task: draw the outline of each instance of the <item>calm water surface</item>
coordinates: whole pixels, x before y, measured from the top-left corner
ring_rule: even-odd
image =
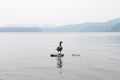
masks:
[[[0,80],[120,80],[120,33],[0,33]],[[54,57],[50,57],[50,54],[54,54],[57,53],[56,48],[57,47],[60,40],[64,41],[63,45],[64,49],[62,53],[66,55],[65,56],[61,58],[62,63],[62,67],[60,68],[58,64],[58,59]],[[78,54],[81,56],[72,56],[72,54]]]

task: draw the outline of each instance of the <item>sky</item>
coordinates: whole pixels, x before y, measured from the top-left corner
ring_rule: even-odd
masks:
[[[120,0],[0,0],[0,26],[12,24],[28,24],[45,25],[64,25],[73,24],[77,24],[85,22],[101,22],[106,21],[111,19],[120,18]]]

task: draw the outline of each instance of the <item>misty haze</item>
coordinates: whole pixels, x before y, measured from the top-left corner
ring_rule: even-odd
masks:
[[[120,8],[120,0],[0,0],[0,80],[120,80]]]

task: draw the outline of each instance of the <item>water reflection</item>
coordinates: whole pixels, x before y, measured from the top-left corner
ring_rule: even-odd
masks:
[[[62,74],[63,70],[62,72],[63,63],[62,58],[63,57],[59,56],[57,58],[57,68],[59,69],[59,73]]]
[[[62,68],[63,66],[62,58],[61,57],[57,57],[57,68]]]
[[[108,36],[107,39],[110,43],[115,44],[120,44],[120,35],[110,35],[112,36]]]

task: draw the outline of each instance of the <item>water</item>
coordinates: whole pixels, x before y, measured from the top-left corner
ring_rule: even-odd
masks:
[[[119,80],[120,78],[120,33],[0,33],[0,80]],[[50,57],[50,54],[54,53],[58,53],[55,50],[60,40],[64,41],[63,45],[64,49],[62,53],[66,55],[65,56],[59,59],[58,58]],[[72,56],[72,54],[78,54],[81,56]],[[62,61],[61,65],[58,61]]]

